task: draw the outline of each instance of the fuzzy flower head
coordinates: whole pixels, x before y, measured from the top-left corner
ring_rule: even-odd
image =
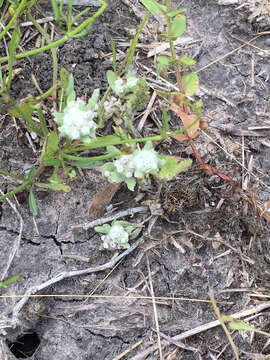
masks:
[[[82,100],[80,99],[69,101],[63,112],[55,112],[54,114],[56,123],[59,125],[59,131],[62,136],[68,138],[72,140],[81,140],[86,143],[89,143],[91,139],[96,137],[95,132],[98,125],[92,120],[97,117],[97,103],[93,104],[92,100],[94,95],[97,101],[97,93],[94,93],[88,104],[87,104]]]
[[[120,96],[120,97],[125,95],[130,92],[133,91],[136,86],[138,79],[129,71],[127,75],[126,79],[119,78],[115,80],[113,87],[113,91],[114,91],[116,95]]]
[[[127,184],[128,188],[133,191],[136,184],[136,178],[143,182],[147,174],[154,174],[158,172],[164,164],[164,160],[160,158],[153,148],[151,142],[147,142],[145,146],[141,151],[137,150],[132,154],[126,155],[122,154],[119,159],[112,161],[114,162],[106,163],[103,167],[103,174],[109,182],[115,183],[123,181]]]
[[[143,149],[143,150],[135,152],[132,159],[132,166],[134,169],[134,176],[137,178],[142,178],[147,174],[154,173],[158,171],[159,169],[159,159],[158,154],[153,150],[154,149],[150,150]]]
[[[104,226],[99,226],[95,227],[95,231],[105,234],[101,236],[103,243],[100,249],[103,250],[109,250],[126,249],[130,247],[129,241],[129,237],[131,233],[133,230],[133,226],[132,226],[126,222],[122,221],[114,221],[111,226],[108,224],[102,225]]]

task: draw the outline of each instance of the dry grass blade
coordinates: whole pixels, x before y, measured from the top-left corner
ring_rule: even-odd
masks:
[[[158,344],[159,354],[160,360],[162,360],[163,359],[161,343],[161,340],[159,332],[159,325],[157,311],[156,305],[154,292],[152,278],[150,266],[148,255],[146,255],[147,262],[147,266],[149,279],[150,288],[152,299],[153,308],[155,321],[156,328],[157,334]]]
[[[230,343],[234,353],[236,360],[239,360],[239,353],[237,348],[236,345],[235,345],[230,333],[227,328],[224,322],[217,306],[216,302],[214,298],[213,292],[214,291],[210,290],[210,297],[212,302],[213,308],[220,323]]]
[[[113,359],[114,360],[119,360],[126,356],[129,353],[138,347],[142,342],[142,340],[139,341],[133,345],[128,349],[126,350],[122,353]]]

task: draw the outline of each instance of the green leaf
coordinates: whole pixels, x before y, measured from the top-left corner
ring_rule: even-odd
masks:
[[[2,7],[3,3],[4,0],[0,0],[0,9]],[[1,284],[1,283],[0,282],[0,284]]]
[[[91,97],[88,102],[88,107],[89,105],[90,110],[94,110],[95,107],[98,101],[99,96],[100,92],[99,89],[95,89]]]
[[[152,13],[161,14],[162,14],[166,13],[166,8],[163,4],[162,6],[160,3],[158,7],[153,1],[149,0],[140,0],[142,4],[146,7],[146,9]],[[161,10],[162,8],[163,10],[163,11]]]
[[[117,145],[122,139],[119,137],[112,135],[106,135],[106,136],[95,138],[97,139],[93,139],[87,148],[89,149],[93,149],[102,147],[106,147],[112,145]]]
[[[36,201],[33,193],[32,188],[31,188],[29,193],[29,197],[28,202],[29,202],[29,206],[31,213],[35,216],[37,216],[38,212]]]
[[[31,118],[34,110],[33,106],[32,106],[27,102],[23,102],[20,104],[15,104],[17,105],[13,107],[8,109],[9,113],[13,116],[17,118],[23,117],[22,116],[22,111],[23,113],[23,114]]]
[[[11,87],[12,78],[13,74],[13,66],[15,58],[16,52],[20,39],[20,28],[16,22],[13,30],[11,39],[9,47],[9,56],[8,60],[9,66],[9,72],[7,84],[6,86],[9,91]]]
[[[112,48],[113,62],[113,69],[115,74],[117,71],[117,63],[116,65],[117,60],[117,56],[116,51],[115,44],[112,38],[110,40]]]
[[[54,166],[53,172],[51,176],[50,176],[48,180],[49,180],[50,183],[55,184],[62,184],[63,182],[63,181],[59,176],[58,174],[60,165],[60,160],[59,163],[55,165]]]
[[[168,118],[167,113],[165,109],[163,109],[163,128],[161,132],[161,136],[164,137],[166,137],[166,134],[168,130],[169,125],[168,124]]]
[[[55,158],[46,158],[42,160],[43,165],[48,166],[56,166],[60,164],[60,160]]]
[[[129,221],[121,220],[114,220],[112,223],[112,225],[120,225],[124,227],[132,226],[130,222]],[[126,229],[125,230],[126,232]]]
[[[233,330],[240,330],[250,332],[254,332],[268,336],[270,336],[270,334],[268,333],[257,329],[242,321],[238,321],[234,320],[235,321],[229,322],[230,329],[231,328]]]
[[[32,180],[33,176],[35,172],[35,167],[33,167],[25,174],[25,178],[28,180]]]
[[[126,227],[125,230],[128,234],[131,234],[134,228],[134,227],[130,225]]]
[[[180,9],[170,12],[167,14],[169,17],[173,17],[177,15],[186,11],[188,9],[184,8],[180,8]]]
[[[39,127],[32,119],[32,114],[35,108],[34,100],[30,99],[26,99],[23,103],[19,104],[14,104],[13,107],[8,108],[8,112],[13,116],[17,118],[23,118],[26,122],[25,127],[30,131],[32,131],[36,133],[41,136],[43,136],[42,130]]]
[[[61,88],[65,90],[67,89],[69,80],[69,73],[65,68],[61,68],[60,73]]]
[[[14,52],[15,53],[15,51],[20,41],[21,34],[20,33],[20,28],[16,25],[12,33],[12,35],[9,48],[10,52]],[[13,57],[15,54],[12,54]],[[11,57],[11,54],[10,55]]]
[[[114,89],[114,85],[117,78],[116,74],[111,70],[109,70],[108,72],[107,70],[106,77],[107,75],[107,80],[111,88]]]
[[[6,287],[7,286],[12,283],[16,281],[20,278],[21,275],[16,275],[10,278],[0,282],[0,288]]]
[[[197,63],[196,62],[194,59],[193,59],[187,56],[184,56],[180,58],[179,61],[181,63],[187,66],[192,66]]]
[[[157,60],[160,64],[170,66],[171,64],[171,59],[169,57],[165,56],[164,56],[160,55],[162,56],[157,56]]]
[[[62,107],[62,103],[64,99],[63,98],[64,94],[66,94],[67,89],[68,85],[69,73],[65,68],[61,68],[60,73],[61,90],[59,91],[58,96],[60,107],[61,109]],[[64,105],[66,105],[66,101],[65,100]],[[55,3],[55,0],[54,1]],[[56,5],[57,7],[57,4]],[[57,20],[56,21],[57,23]]]
[[[52,190],[58,191],[62,191],[67,193],[71,191],[71,190],[70,186],[63,184],[58,184],[60,183],[55,184],[45,183],[36,183],[34,184],[40,187],[47,188],[48,188]]]
[[[134,191],[135,186],[136,184],[136,180],[133,178],[128,178],[126,179],[125,180],[125,181],[129,190]]]
[[[43,165],[51,165],[52,163],[51,164],[52,159],[55,159],[55,156],[59,149],[58,144],[59,146],[59,139],[58,135],[56,131],[51,131],[48,135],[42,149],[41,157]]]
[[[152,141],[147,141],[144,146],[143,149],[146,150],[153,150],[153,146]]]
[[[111,259],[109,260],[111,261],[115,259],[119,254],[119,253],[117,250],[113,255]],[[104,248],[103,249],[104,251]]]
[[[129,249],[131,245],[128,243],[124,244],[123,245],[123,249]]]
[[[88,8],[85,9],[79,13],[75,16],[73,17],[72,21],[72,25],[76,24],[76,23],[79,19],[79,18],[83,17],[83,15],[87,14],[90,10],[89,6]]]
[[[109,182],[114,183],[118,183],[122,181],[122,179],[120,175],[116,172],[112,172],[109,178],[108,177]]]
[[[186,95],[187,95],[191,96],[195,94],[198,88],[199,84],[199,79],[196,73],[195,72],[191,72],[188,74],[183,75],[182,80],[183,87],[185,91]]]
[[[107,162],[109,163],[105,163],[103,166],[103,170],[112,172],[116,170],[114,169],[116,169],[114,164],[111,162]]]
[[[161,155],[160,158],[165,160],[165,162],[160,171],[157,175],[157,178],[170,180],[180,172],[188,167],[192,164],[192,160],[185,160],[179,163],[179,160],[174,158]]]
[[[112,227],[108,224],[103,224],[105,225],[99,226],[94,227],[94,230],[97,232],[104,234],[108,234],[111,228]]]
[[[73,168],[69,167],[64,167],[64,171],[65,175],[67,175],[71,180],[75,179],[77,175],[75,170]]]
[[[176,16],[173,21],[172,24],[171,28],[172,32],[172,36],[176,38],[177,38],[184,34],[184,33],[186,29],[186,17],[184,16],[179,16],[181,17]]]
[[[112,145],[108,145],[106,148],[106,151],[109,153],[119,153],[120,156],[121,154],[121,152],[117,147]]]
[[[66,101],[69,102],[75,100],[76,96],[76,94],[74,90],[74,79],[72,74],[69,74],[68,81],[68,83],[66,91]]]
[[[41,107],[38,107],[37,111],[39,120],[42,128],[43,135],[46,137],[48,135],[49,131],[46,123],[46,119],[45,118]]]
[[[67,161],[64,163],[70,164],[68,165],[84,168],[92,168],[104,165],[102,161],[83,161],[77,160],[79,161],[67,162]]]

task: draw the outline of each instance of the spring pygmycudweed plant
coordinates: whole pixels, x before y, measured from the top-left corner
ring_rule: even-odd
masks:
[[[107,224],[101,226],[97,226],[93,229],[97,232],[102,234],[101,239],[104,243],[100,246],[100,250],[113,250],[128,249],[130,246],[129,241],[130,237],[134,231],[134,227],[131,223],[124,221],[120,221],[114,220],[111,225]]]
[[[105,9],[107,5],[105,1],[100,0],[101,6],[94,15],[76,25],[81,16],[87,14],[87,10],[73,17],[71,0],[68,6],[68,16],[64,12],[62,6],[57,4],[56,0],[52,0],[55,20],[64,36],[56,41],[52,41],[31,14],[31,7],[36,2],[23,0],[19,2],[14,2],[13,16],[0,36],[0,42],[13,25],[12,36],[9,47],[9,57],[0,57],[0,64],[8,62],[10,71],[7,75],[0,71],[0,102],[11,115],[22,120],[26,129],[37,134],[43,141],[40,164],[38,168],[33,167],[25,176],[15,175],[0,168],[0,174],[11,176],[23,184],[1,197],[0,200],[13,195],[28,187],[29,191],[29,205],[33,214],[37,215],[37,207],[33,190],[34,185],[67,192],[72,188],[64,182],[62,173],[72,180],[76,176],[75,167],[88,167],[102,166],[104,177],[110,182],[125,182],[130,190],[134,190],[136,183],[142,184],[152,175],[169,180],[191,164],[190,160],[180,162],[176,158],[158,154],[152,146],[152,141],[159,141],[167,137],[182,133],[188,128],[182,128],[170,132],[166,111],[163,111],[163,125],[158,136],[142,137],[134,126],[134,115],[145,106],[149,95],[149,88],[145,79],[137,76],[130,67],[140,33],[150,14],[154,13],[166,18],[169,33],[160,35],[170,42],[171,57],[159,56],[158,61],[164,67],[175,69],[180,92],[171,93],[157,92],[162,96],[170,99],[176,95],[179,102],[191,108],[196,114],[196,120],[189,127],[193,126],[199,119],[201,103],[191,103],[190,98],[195,92],[198,86],[198,79],[196,74],[192,72],[181,76],[180,72],[185,72],[195,62],[186,56],[177,60],[172,42],[184,33],[187,19],[181,14],[185,9],[170,10],[170,0],[164,5],[154,0],[141,0],[147,12],[121,66],[117,70],[115,45],[112,41],[113,57],[113,70],[107,71],[108,88],[101,99],[97,88],[88,101],[78,98],[75,93],[73,76],[64,69],[60,70],[60,81],[57,80],[58,67],[55,47],[74,37],[83,36],[89,31],[93,22]],[[36,97],[30,95],[18,103],[10,95],[12,69],[15,59],[23,58],[46,50],[51,50],[53,61],[53,76],[52,87],[43,94]],[[26,14],[40,33],[46,38],[47,45],[40,49],[36,49],[23,53],[18,53],[20,37],[18,18],[22,11]],[[45,100],[54,101],[56,109],[52,114],[46,113],[43,106]],[[113,119],[114,134],[103,136],[102,131],[108,125],[107,119]],[[53,169],[51,176],[42,182],[38,179],[48,165]],[[82,152],[100,148],[107,149],[98,155],[86,157]],[[53,115],[58,129],[51,129],[45,119]],[[140,148],[139,143],[146,143]]]

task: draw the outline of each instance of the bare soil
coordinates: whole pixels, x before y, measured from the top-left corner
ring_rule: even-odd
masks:
[[[212,290],[221,314],[233,314],[253,307],[266,301],[269,294],[270,261],[269,256],[269,225],[256,209],[245,201],[239,192],[217,175],[210,176],[202,172],[189,146],[171,139],[157,144],[156,148],[161,152],[194,159],[192,167],[168,183],[160,185],[155,178],[147,190],[131,192],[122,185],[112,200],[113,213],[134,207],[148,200],[155,200],[159,188],[163,214],[158,217],[149,234],[145,223],[144,242],[112,269],[65,279],[36,293],[40,295],[50,294],[55,296],[30,298],[20,312],[17,326],[3,328],[0,340],[0,358],[9,360],[19,358],[42,360],[143,359],[160,359],[157,349],[143,357],[144,350],[158,343],[150,283],[156,297],[156,311],[160,332],[171,338],[217,319],[208,294]],[[268,57],[269,35],[261,35],[249,45],[238,48],[254,37],[258,31],[267,31],[257,21],[248,22],[249,9],[218,5],[214,0],[185,1],[183,6],[187,8],[188,29],[185,35],[190,37],[192,41],[177,48],[178,55],[187,54],[198,61],[195,67],[200,79],[200,92],[195,96],[203,101],[203,114],[211,119],[211,126],[194,141],[205,162],[231,176],[240,185],[246,179],[247,187],[261,205],[270,199],[270,182],[269,129],[256,130],[256,136],[247,128],[257,126],[270,126],[269,62]],[[16,205],[21,219],[6,200],[0,204],[0,256],[1,272],[5,269],[10,252],[20,233],[20,224],[23,220],[22,236],[18,254],[10,266],[7,277],[22,274],[18,281],[1,290],[1,295],[23,294],[31,287],[42,283],[65,271],[79,270],[104,264],[111,260],[112,252],[99,252],[100,238],[92,229],[86,231],[72,226],[89,221],[88,214],[91,202],[107,184],[98,171],[83,169],[71,184],[72,192],[67,194],[36,190],[39,212],[35,219],[30,215],[26,194],[18,195]],[[59,68],[64,67],[74,75],[77,95],[89,97],[95,88],[107,89],[106,71],[112,68],[110,38],[114,39],[120,60],[139,22],[132,8],[119,1],[112,1],[103,16],[97,20],[85,38],[73,39],[58,49]],[[228,340],[221,326],[184,337],[180,344],[167,344],[162,348],[163,359],[218,359],[227,360],[235,358]],[[39,141],[34,142],[34,152],[21,125],[16,125],[10,117],[3,115],[0,119],[0,168],[23,175],[25,163],[37,164],[41,149]],[[47,52],[16,63],[20,71],[13,80],[12,95],[19,99],[29,94],[39,95],[30,77],[34,74],[41,89],[46,90],[51,86],[52,68],[51,53]],[[153,58],[146,58],[152,43],[156,41],[159,25],[153,16],[140,40],[140,46],[133,67],[153,85],[154,73]],[[270,350],[266,335],[235,331],[232,336],[242,359],[265,359]],[[15,306],[19,299],[15,297],[3,297],[0,302],[0,324],[8,324]],[[250,325],[269,333],[269,309],[248,319]],[[160,116],[163,103],[157,100],[142,133],[156,132],[155,115]],[[51,14],[50,6],[45,3],[35,8],[38,19]],[[0,182],[2,192],[13,189],[16,183],[1,175]],[[150,212],[136,215],[130,221],[141,222],[150,216]],[[253,166],[249,173],[241,165],[242,161],[247,168],[252,158]],[[171,126],[176,126],[178,120],[171,114]],[[25,45],[25,50],[34,46],[33,40]],[[130,1],[134,6],[143,11],[139,3]],[[143,200],[138,201],[136,196],[143,193]],[[32,28],[23,28],[21,32],[25,33]],[[86,298],[86,294],[98,296]]]

